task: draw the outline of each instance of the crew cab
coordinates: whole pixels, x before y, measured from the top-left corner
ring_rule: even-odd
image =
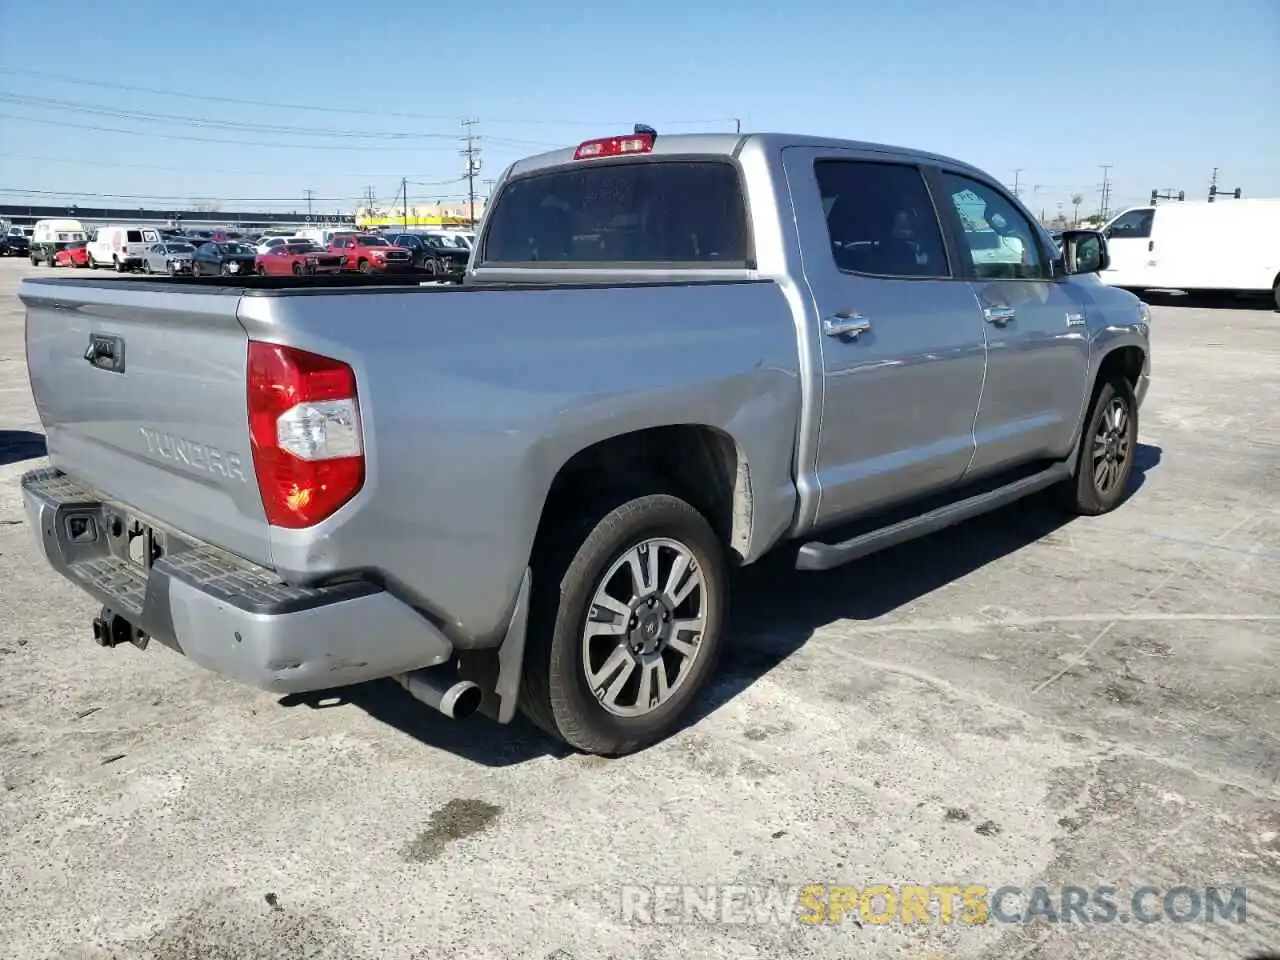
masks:
[[[386,238],[373,234],[336,234],[330,244],[329,251],[343,255],[347,269],[366,274],[382,271],[407,271],[413,268],[411,251],[392,245]]]
[[[673,731],[710,677],[727,638],[729,569],[783,549],[801,570],[822,571],[1044,490],[1074,514],[1103,514],[1124,502],[1150,373],[1149,312],[1136,296],[1098,281],[1109,259],[1099,232],[1065,231],[1060,251],[1012,193],[980,169],[935,153],[857,142],[775,134],[663,136],[641,129],[515,162],[499,180],[462,285],[420,285],[411,277],[230,278],[155,281],[49,277],[22,281],[30,377],[52,464],[21,481],[31,528],[52,566],[103,604],[92,628],[100,645],[162,643],[227,676],[284,694],[394,677],[415,697],[455,719],[479,709],[505,723],[519,707],[544,729],[584,752],[626,754]]]

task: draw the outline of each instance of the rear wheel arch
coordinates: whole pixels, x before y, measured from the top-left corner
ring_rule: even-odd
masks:
[[[729,434],[717,428],[698,424],[681,424],[647,428],[602,439],[581,449],[563,463],[553,478],[544,499],[535,541],[535,552],[547,535],[582,512],[584,504],[624,493],[635,495],[664,492],[678,496],[703,514],[721,542],[739,562],[747,553],[752,530],[753,498],[749,465],[739,446]]]

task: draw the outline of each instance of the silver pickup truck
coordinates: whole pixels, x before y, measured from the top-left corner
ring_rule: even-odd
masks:
[[[456,719],[480,709],[505,723],[518,707],[546,730],[585,752],[626,754],[670,733],[712,672],[725,635],[730,570],[789,543],[801,570],[824,570],[1051,487],[1071,511],[1099,515],[1121,502],[1135,453],[1139,406],[1149,384],[1149,313],[1140,299],[1098,281],[1109,259],[1100,233],[1067,231],[1060,250],[1011,193],[982,171],[940,155],[865,143],[776,135],[661,135],[643,129],[516,162],[499,181],[462,286],[366,285],[338,278],[24,280],[28,369],[52,464],[22,479],[28,515],[49,562],[105,605],[92,627],[100,645],[161,643],[220,673],[276,692],[307,692],[393,676],[416,697]]]

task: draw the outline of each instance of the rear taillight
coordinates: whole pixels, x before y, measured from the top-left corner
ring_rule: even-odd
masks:
[[[286,346],[255,341],[249,342],[247,403],[253,463],[266,515],[272,525],[294,529],[312,526],[332,514],[360,490],[364,477],[362,433],[354,371],[343,362]]]
[[[652,151],[655,139],[655,135],[648,133],[638,133],[633,135],[609,137],[585,141],[578,146],[574,155],[575,160],[589,159],[632,154],[648,153]]]

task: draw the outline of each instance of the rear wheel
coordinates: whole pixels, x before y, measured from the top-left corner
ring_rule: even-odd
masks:
[[[1123,499],[1132,471],[1138,431],[1138,409],[1133,389],[1124,377],[1114,374],[1099,382],[1080,443],[1075,475],[1061,486],[1061,495],[1065,506],[1073,512],[1085,515],[1099,515],[1114,509]]]
[[[722,546],[705,518],[686,502],[668,494],[651,494],[586,511],[578,524],[568,523],[538,555],[520,703],[523,710],[543,729],[585,752],[612,755],[634,752],[672,733],[716,665],[727,607],[728,579]]]
[[[1280,312],[1280,275],[1278,275],[1274,283],[1273,290],[1273,298],[1276,310]]]
[[[113,267],[117,273],[124,273],[126,269],[125,265],[118,257],[113,255]]]

